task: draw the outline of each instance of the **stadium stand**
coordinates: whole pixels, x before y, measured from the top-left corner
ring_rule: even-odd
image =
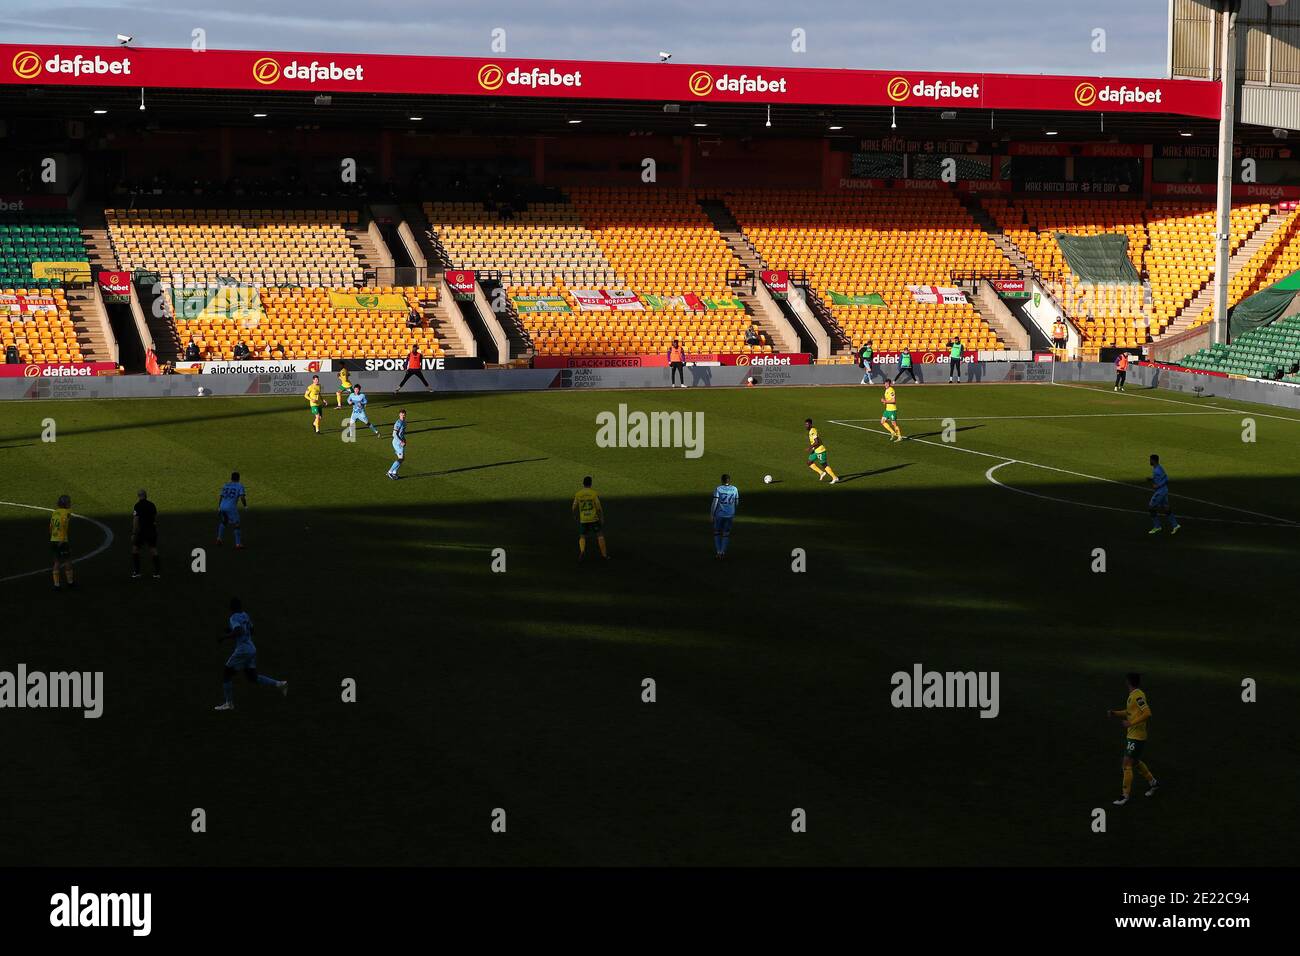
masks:
[[[158,273],[164,281],[177,285],[202,284],[217,276],[237,282],[337,286],[358,286],[364,284],[364,269],[348,235],[347,224],[357,224],[358,212],[349,210],[199,209],[106,209],[105,215],[115,254],[122,269]]]
[[[1269,379],[1281,379],[1290,382],[1300,382],[1300,316],[1290,316],[1267,326],[1243,332],[1231,345],[1216,343],[1183,359],[1181,363],[1184,367],[1196,370]]]
[[[89,340],[89,332],[79,331],[64,285],[69,282],[85,283],[89,278],[90,268],[80,230],[71,213],[28,211],[20,215],[4,214],[0,218],[0,360],[9,346],[17,346],[19,358],[24,363],[82,362],[99,356],[87,355],[82,343]]]
[[[242,340],[257,359],[311,359],[332,356],[358,358],[398,357],[407,354],[414,344],[429,358],[446,353],[429,324],[424,311],[436,301],[437,290],[432,287],[360,287],[336,289],[317,287],[265,287],[236,287],[250,293],[238,303],[220,302],[201,309],[193,318],[177,318],[177,328],[183,345],[193,338],[206,360],[233,360],[235,346]],[[422,318],[417,328],[407,326],[412,309]],[[355,300],[346,304],[335,303],[334,298]],[[361,307],[360,302],[371,302],[377,307]]]
[[[24,363],[64,363],[85,361],[63,288],[30,288],[21,286],[0,290],[0,361],[10,345],[17,347],[20,360]]]
[[[941,349],[955,335],[970,349],[995,349],[1002,345],[998,337],[971,303],[931,304],[917,302],[908,286],[952,286],[954,274],[1006,271],[1011,265],[953,194],[946,191],[867,191],[851,195],[804,191],[754,190],[725,193],[724,200],[769,268],[807,273],[809,284],[823,297],[835,320],[855,344],[870,337],[880,351]],[[882,296],[886,307],[843,303],[843,299],[873,294]]]
[[[1262,289],[1271,285],[1300,268],[1300,245],[1294,241],[1300,224],[1300,206],[1286,211],[1286,217],[1278,229],[1231,275],[1228,302],[1230,308]],[[1214,305],[1212,299],[1189,327],[1196,328],[1211,322],[1214,316]]]
[[[1157,201],[1149,205],[1140,200],[1080,198],[995,198],[983,199],[983,208],[1035,270],[1081,331],[1087,348],[1138,347],[1161,335],[1211,278],[1214,264],[1214,207],[1203,203]],[[1138,273],[1149,281],[1150,297],[1142,286],[1086,283],[1070,271],[1056,241],[1056,233],[1087,236],[1118,232],[1128,239],[1128,255]],[[1269,216],[1270,206],[1262,203],[1235,205],[1231,220],[1232,250],[1240,247]]]
[[[438,302],[436,286],[364,286],[366,275],[354,233],[360,215],[355,210],[209,209],[157,208],[104,211],[110,239],[121,269],[157,274],[175,327],[177,346],[184,347],[192,337],[207,360],[231,360],[237,343],[243,340],[255,358],[394,357],[406,354],[414,344],[431,357],[446,352],[431,326],[428,310]],[[419,322],[413,328],[409,322],[413,311]]]
[[[435,236],[451,262],[459,268],[507,272],[519,286],[552,286],[557,280],[574,288],[619,286],[623,283],[573,205],[567,202],[533,203],[511,213],[509,218],[479,202],[425,202],[422,207]]]
[[[86,252],[77,223],[70,213],[50,213],[28,212],[20,216],[0,215],[0,287],[9,288],[20,286],[27,289],[50,289],[59,287],[66,273],[61,268],[39,278],[35,278],[34,263],[69,263],[73,272],[89,272]]]
[[[761,346],[746,346],[745,334],[751,322],[743,304],[734,298],[728,280],[741,267],[689,190],[581,188],[559,201],[527,204],[504,215],[499,211],[477,202],[426,202],[423,207],[435,240],[455,267],[501,273],[510,301],[532,297],[563,300],[567,311],[520,311],[517,316],[537,355],[638,354],[660,351],[676,338],[691,352],[772,351],[765,338]],[[626,289],[635,292],[640,307],[625,311],[585,311],[573,291],[587,289]],[[702,308],[690,309],[684,300],[694,295]]]

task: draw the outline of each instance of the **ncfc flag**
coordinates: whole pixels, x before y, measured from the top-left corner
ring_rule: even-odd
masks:
[[[331,307],[337,309],[361,310],[408,311],[408,306],[405,297],[399,294],[349,294],[330,291],[330,298]]]
[[[213,320],[238,322],[246,326],[256,325],[266,318],[258,288],[254,286],[224,285],[220,286],[173,288],[171,293],[174,315],[179,320]]]
[[[828,291],[831,304],[837,305],[860,306],[871,306],[886,307],[887,303],[879,293],[873,293],[858,295],[851,295],[843,294],[833,291]]]

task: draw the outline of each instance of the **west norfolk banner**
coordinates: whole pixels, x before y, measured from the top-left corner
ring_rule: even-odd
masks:
[[[291,91],[630,100],[666,102],[729,102],[1057,111],[1175,114],[1218,119],[1220,84],[1202,80],[834,69],[406,55],[138,48],[74,45],[0,44],[0,85]]]
[[[644,311],[645,307],[634,292],[624,289],[575,289],[571,292],[582,311]]]

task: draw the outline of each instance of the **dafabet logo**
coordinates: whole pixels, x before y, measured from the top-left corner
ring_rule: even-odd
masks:
[[[981,94],[980,84],[976,82],[964,84],[955,80],[949,81],[942,80],[928,81],[922,80],[913,84],[906,76],[895,76],[886,83],[886,94],[890,100],[896,103],[902,103],[913,97],[932,100],[978,100]]]
[[[1074,97],[1077,104],[1083,107],[1090,107],[1095,104],[1097,97],[1097,90],[1095,85],[1089,82],[1081,82],[1076,88],[1074,92]]]
[[[688,88],[693,95],[701,97],[706,96],[713,92],[744,94],[753,93],[788,93],[786,77],[768,78],[759,73],[752,76],[743,73],[735,76],[725,73],[715,78],[712,74],[704,70],[696,70],[688,79]]]
[[[255,81],[262,85],[273,85],[281,79],[304,81],[309,84],[327,81],[344,81],[359,82],[364,80],[364,66],[357,64],[343,67],[333,61],[323,63],[314,60],[306,65],[294,60],[283,66],[273,57],[261,57],[252,64],[252,74]]]
[[[508,72],[497,64],[487,63],[480,67],[477,76],[478,83],[485,90],[492,93],[503,86],[532,88],[547,87],[581,87],[583,84],[582,71],[561,72],[553,68],[534,67],[530,71],[517,66]]]
[[[481,87],[488,91],[494,91],[500,88],[504,81],[504,71],[499,65],[489,63],[482,66],[478,72],[478,81]]]
[[[38,76],[42,70],[42,63],[39,55],[31,51],[21,51],[14,56],[12,63],[13,72],[21,79],[32,79]]]
[[[57,54],[44,61],[33,51],[19,51],[14,57],[11,64],[14,75],[21,80],[35,79],[44,72],[52,74],[65,74],[73,76],[92,75],[108,75],[125,76],[131,74],[131,62],[130,58],[107,59],[99,55],[89,58],[80,54],[70,57]]]
[[[272,85],[280,79],[280,64],[272,57],[262,57],[255,61],[252,67],[252,74],[255,81],[264,85]]]

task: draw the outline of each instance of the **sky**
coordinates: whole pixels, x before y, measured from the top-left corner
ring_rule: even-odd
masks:
[[[730,3],[698,0],[626,0],[604,4],[574,0],[470,0],[453,4],[432,0],[19,0],[0,0],[0,43],[113,44],[118,32],[134,36],[136,46],[189,47],[194,29],[204,29],[208,48],[478,56],[488,54],[549,59],[654,60],[660,50],[671,51],[674,62],[844,68],[1140,76],[1164,76],[1168,6],[1164,0],[738,0]],[[802,30],[807,42],[803,53],[792,50],[794,30]],[[504,30],[505,51],[490,48],[494,29]]]

